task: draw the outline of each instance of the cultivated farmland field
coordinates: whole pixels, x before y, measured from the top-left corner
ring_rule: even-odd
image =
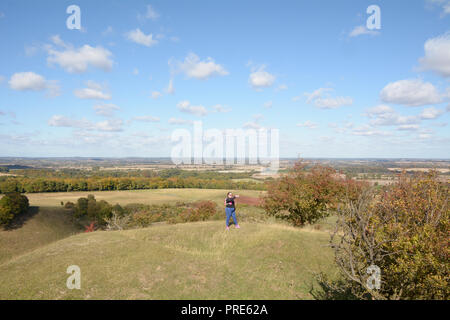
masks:
[[[228,190],[244,196],[253,197],[259,197],[263,191],[245,190],[232,190],[210,189],[162,189],[142,190],[120,191],[100,191],[78,192],[35,193],[27,194],[31,205],[35,206],[58,207],[61,201],[65,202],[70,201],[75,202],[79,197],[85,197],[89,194],[93,194],[99,200],[104,200],[113,204],[118,203],[122,205],[133,203],[153,204],[172,203],[179,201],[191,202],[201,200],[207,200],[214,201],[222,206]]]

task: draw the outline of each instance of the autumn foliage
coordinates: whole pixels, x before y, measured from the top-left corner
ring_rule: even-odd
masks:
[[[356,199],[365,186],[363,183],[348,179],[340,175],[332,168],[316,164],[311,168],[307,169],[305,162],[299,161],[295,165],[292,171],[285,176],[272,182],[268,186],[267,195],[263,198],[262,205],[267,213],[290,221],[295,226],[302,226],[308,223],[312,224],[321,219],[329,215],[343,199]]]
[[[85,226],[85,233],[94,232],[95,230],[95,223],[93,222],[92,221],[89,225]]]
[[[398,182],[379,192],[373,190],[362,197],[356,202],[350,202],[341,210],[336,232],[332,240],[336,261],[342,272],[344,278],[348,280],[345,289],[360,298],[385,299],[446,299],[450,298],[449,229],[450,224],[449,193],[449,183],[439,181],[436,171],[412,176],[401,174]],[[377,265],[381,270],[381,287],[377,291],[367,286],[367,268],[371,265]]]
[[[199,201],[194,203],[186,208],[177,216],[169,219],[169,223],[188,222],[200,221],[204,221],[208,220],[212,218],[216,215],[217,211],[217,203],[210,201]]]

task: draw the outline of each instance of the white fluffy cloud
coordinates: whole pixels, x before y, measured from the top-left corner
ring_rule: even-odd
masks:
[[[249,121],[245,123],[244,122],[243,128],[246,129],[259,129],[263,128],[260,124],[259,122],[263,119],[264,116],[261,114],[254,114],[253,117],[254,120],[253,121]]]
[[[305,127],[311,129],[315,129],[319,126],[317,124],[308,120],[302,123],[298,123],[297,126],[300,127]]]
[[[273,102],[272,101],[268,101],[264,103],[264,107],[270,109],[268,108],[272,108],[273,104]]]
[[[48,120],[48,124],[51,126],[58,127],[68,127],[83,128],[87,128],[90,126],[90,122],[88,120],[84,119],[83,120],[71,119],[61,115],[54,115]]]
[[[107,100],[111,99],[111,98],[110,94],[106,93],[103,92],[103,86],[91,80],[90,80],[86,82],[86,84],[87,88],[79,89],[74,90],[74,95],[81,99],[92,99]]]
[[[110,119],[112,120],[101,121],[103,122],[98,122],[94,124],[94,129],[101,131],[113,132],[122,131],[123,129],[122,130],[123,121],[119,119]]]
[[[11,89],[21,91],[39,91],[48,90],[49,96],[55,96],[59,95],[60,86],[59,86],[57,81],[47,80],[42,76],[33,72],[20,72],[12,75],[8,83]]]
[[[141,21],[145,19],[156,20],[158,19],[160,15],[151,5],[147,5],[146,9],[147,9],[145,14],[138,14],[137,18]]]
[[[201,106],[192,106],[189,101],[185,100],[178,103],[177,106],[180,111],[192,114],[199,116],[203,116],[207,114],[208,113],[205,107],[200,105]]]
[[[420,106],[438,103],[441,103],[441,97],[438,91],[431,83],[425,82],[419,79],[409,79],[390,83],[384,87],[380,93],[380,97],[383,102],[389,103],[400,104],[408,106]]]
[[[33,72],[23,72],[19,73],[14,73],[9,81],[10,88],[16,90],[23,91],[27,90],[38,91],[46,89],[46,81],[44,77],[40,75]]]
[[[434,72],[444,77],[450,77],[450,33],[447,33],[441,36],[427,40],[424,46],[425,56],[419,59],[419,61],[423,70],[429,70]],[[449,3],[449,11],[450,9],[450,1]]]
[[[205,80],[213,76],[224,76],[230,74],[222,65],[215,63],[214,59],[209,57],[205,60],[201,61],[197,55],[193,53],[189,53],[183,62],[169,60],[169,64],[175,72],[180,72],[184,73],[187,77],[196,79]]]
[[[193,122],[194,121],[188,120],[177,118],[170,118],[168,121],[169,124],[174,125],[175,125],[192,124]]]
[[[59,50],[50,45],[46,47],[48,55],[47,61],[50,65],[57,64],[69,73],[83,73],[87,71],[89,66],[101,69],[105,71],[111,71],[114,62],[111,59],[112,53],[108,50],[100,46],[94,47],[89,45],[85,45],[79,48],[73,48],[73,46],[64,42],[57,35],[52,37],[53,43],[62,48]]]
[[[316,107],[323,109],[333,109],[338,108],[342,106],[348,106],[353,104],[353,99],[350,97],[336,97],[334,98],[322,98],[316,99],[314,103]]]
[[[445,15],[450,14],[450,0],[426,0],[427,4],[436,6],[440,7],[442,9],[441,16],[442,17],[447,16]]]
[[[422,133],[418,135],[418,138],[424,140],[429,139],[433,137],[433,135],[429,133]]]
[[[261,125],[256,121],[251,121],[244,123],[243,128],[248,129],[260,129],[261,127]]]
[[[362,35],[377,35],[380,33],[377,31],[367,29],[367,27],[363,25],[359,25],[361,26],[356,26],[349,34],[350,37],[356,37]]]
[[[370,125],[375,126],[385,126],[406,125],[415,124],[419,122],[419,118],[416,116],[403,116],[397,113],[392,107],[385,105],[381,105],[368,109],[366,114],[370,119]]]
[[[419,129],[421,127],[417,124],[408,124],[406,125],[401,125],[397,127],[398,130],[403,131],[415,131]]]
[[[251,73],[250,73],[248,81],[253,88],[258,90],[263,88],[272,86],[275,81],[276,77],[265,70],[265,66],[261,66],[261,67]]]
[[[445,113],[445,110],[441,110],[434,107],[431,107],[424,109],[420,116],[422,119],[427,120],[435,119],[439,117],[441,115]]]
[[[321,98],[324,94],[328,92],[332,92],[334,90],[331,88],[319,88],[310,93],[304,93],[304,94],[307,98],[306,102],[309,103],[313,102],[316,99]]]
[[[97,115],[108,117],[109,117],[113,116],[115,111],[119,110],[121,109],[117,106],[113,104],[103,104],[99,105],[96,105],[93,107]]]
[[[161,93],[157,91],[153,91],[151,95],[153,99],[157,99],[161,97],[162,95]]]
[[[56,45],[67,49],[73,48],[72,47],[70,44],[66,43],[61,39],[59,35],[54,35],[51,37],[51,41]]]
[[[122,131],[123,120],[117,119],[113,119],[94,123],[86,119],[73,119],[60,115],[53,115],[48,121],[48,125],[55,127],[67,127],[80,129],[91,130],[104,131],[111,132]]]
[[[357,127],[352,130],[352,134],[358,136],[387,136],[391,135],[391,133],[387,131],[378,130],[369,125],[363,125],[358,127]]]
[[[331,97],[329,92],[335,91],[331,88],[320,88],[310,93],[303,93],[307,98],[306,103],[313,103],[317,108],[324,109],[333,109],[338,108],[342,106],[348,106],[353,104],[353,99],[350,97],[340,97],[342,96],[335,97]],[[296,96],[296,101],[298,98]]]
[[[231,110],[231,108],[227,108],[221,105],[222,104],[218,104],[211,107],[216,111],[214,112],[225,113],[232,111]]]
[[[149,34],[147,35],[144,33],[138,28],[137,29],[130,31],[126,34],[127,39],[138,44],[144,45],[145,46],[150,47],[158,43],[158,41],[154,39],[153,38],[153,34]]]
[[[388,113],[393,113],[395,112],[393,108],[387,105],[379,105],[377,106],[376,106],[367,110],[367,114],[370,116],[383,114]]]
[[[367,110],[366,115],[371,119],[369,123],[371,128],[379,126],[396,126],[397,130],[404,131],[410,131],[419,130],[420,128],[419,123],[420,125],[421,120],[430,120],[438,118],[441,115],[445,113],[445,110],[435,109],[437,108],[432,107],[424,109],[422,113],[418,115],[411,115],[407,116],[401,115],[395,111],[392,107],[385,105],[381,105],[374,107]]]

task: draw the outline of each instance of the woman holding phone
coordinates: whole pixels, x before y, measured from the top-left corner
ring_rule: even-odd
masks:
[[[232,217],[234,222],[235,228],[240,228],[240,227],[237,222],[235,210],[235,198],[239,198],[239,195],[237,195],[233,196],[232,192],[228,192],[227,196],[224,202],[225,206],[226,206],[225,210],[226,216],[226,230],[229,230],[229,221],[230,217]]]

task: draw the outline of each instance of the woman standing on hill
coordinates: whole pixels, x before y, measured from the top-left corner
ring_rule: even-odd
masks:
[[[229,192],[224,202],[224,203],[226,207],[225,213],[226,211],[226,229],[229,230],[229,221],[230,217],[232,217],[235,225],[235,228],[240,228],[240,227],[237,222],[235,210],[235,198],[239,198],[239,195],[237,195],[233,196],[232,192]]]

